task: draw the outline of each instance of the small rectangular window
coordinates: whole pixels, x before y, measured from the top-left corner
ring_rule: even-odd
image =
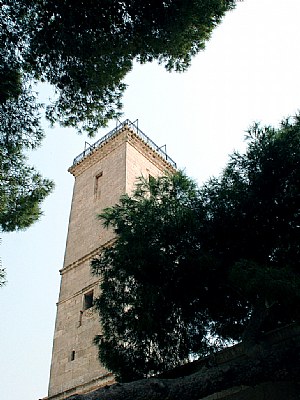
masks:
[[[82,324],[82,320],[83,312],[81,309],[79,315],[78,327],[80,327]]]
[[[74,349],[71,353],[70,357],[70,361],[74,361],[75,359],[75,351]]]
[[[83,310],[86,310],[92,307],[93,305],[93,291],[91,291],[89,292],[85,294],[84,293],[83,304]]]
[[[101,194],[101,178],[103,174],[103,172],[101,171],[95,175],[94,188],[94,199],[99,199]]]

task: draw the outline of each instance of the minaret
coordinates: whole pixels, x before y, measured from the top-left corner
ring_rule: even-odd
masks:
[[[92,276],[90,272],[90,262],[101,249],[113,239],[112,231],[106,230],[97,218],[98,214],[105,208],[116,204],[122,194],[131,192],[138,176],[157,176],[167,172],[175,172],[176,165],[172,160],[145,135],[141,132],[136,124],[126,120],[78,156],[69,170],[75,179],[63,268],[61,270],[61,284],[57,312],[54,336],[48,399],[59,400],[76,393],[86,393],[102,386],[113,382],[113,376],[100,363],[98,359],[97,347],[93,344],[93,338],[98,334],[102,334],[98,316],[93,307],[93,298],[99,294],[99,277]]]

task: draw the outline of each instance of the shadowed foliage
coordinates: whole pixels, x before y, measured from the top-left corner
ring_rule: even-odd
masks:
[[[40,174],[32,167],[26,165],[25,151],[34,149],[40,145],[44,135],[40,125],[40,117],[39,113],[41,106],[36,100],[36,95],[31,87],[31,77],[24,70],[24,58],[26,51],[26,44],[28,40],[28,27],[26,27],[26,13],[18,1],[1,4],[0,13],[1,30],[0,35],[1,40],[0,51],[0,186],[0,230],[7,232],[27,228],[41,216],[40,206],[45,197],[50,193],[54,185],[50,180],[42,178]],[[17,22],[22,14],[24,19],[22,24]]]
[[[227,344],[236,340],[242,342],[247,353],[258,356],[264,346],[257,346],[263,332],[299,320],[300,284],[299,268],[300,190],[300,120],[298,116],[282,121],[280,128],[253,126],[248,133],[248,146],[245,154],[234,153],[220,177],[212,179],[198,189],[194,182],[181,173],[149,180],[141,179],[132,195],[124,195],[118,204],[104,211],[101,218],[105,226],[114,228],[116,240],[92,262],[92,271],[102,277],[101,294],[96,303],[103,328],[103,335],[96,338],[101,362],[122,381],[147,377],[187,362],[190,356],[202,356],[222,343]]]
[[[48,105],[46,115],[52,123],[57,121],[63,126],[70,126],[93,135],[99,127],[106,126],[108,120],[120,116],[122,94],[125,89],[124,78],[131,69],[134,60],[143,63],[155,60],[165,65],[167,70],[183,71],[191,64],[191,58],[204,48],[213,30],[221,21],[226,12],[235,7],[236,0],[195,0],[191,1],[175,0],[159,1],[155,0],[143,1],[89,0],[85,1],[63,0],[5,0],[1,6],[1,18],[4,27],[2,38],[3,67],[0,74],[3,79],[0,88],[2,99],[12,93],[16,95],[21,88],[19,82],[21,74],[25,73],[55,86],[56,96],[52,103]],[[13,57],[6,58],[8,52]]]

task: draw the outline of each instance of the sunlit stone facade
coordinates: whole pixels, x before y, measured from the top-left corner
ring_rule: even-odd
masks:
[[[99,294],[99,278],[91,275],[90,270],[90,261],[113,237],[112,231],[103,228],[97,217],[101,210],[118,202],[121,195],[130,192],[133,188],[137,177],[142,175],[146,178],[150,175],[155,177],[166,172],[173,172],[176,166],[168,156],[163,152],[133,124],[127,120],[74,160],[74,164],[69,170],[75,179],[63,269],[61,269],[61,283],[55,327],[48,398],[58,400],[63,399],[75,393],[84,393],[113,382],[113,376],[99,363],[96,346],[92,343],[96,334],[102,334],[98,316],[92,305],[93,298]]]

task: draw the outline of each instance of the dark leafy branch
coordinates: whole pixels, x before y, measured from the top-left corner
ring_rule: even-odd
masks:
[[[300,247],[300,117],[284,120],[279,128],[253,126],[248,133],[248,147],[244,154],[234,153],[219,178],[214,178],[199,188],[181,172],[168,176],[148,180],[142,179],[131,196],[123,196],[118,204],[104,211],[101,216],[104,225],[115,229],[116,239],[110,247],[105,248],[92,265],[93,272],[102,276],[101,295],[96,302],[103,329],[103,336],[96,338],[101,362],[122,382],[151,376],[187,362],[191,356],[201,357],[212,351],[218,342],[242,341],[246,352],[253,355],[264,332],[299,319],[300,285],[299,265]]]
[[[17,95],[20,90],[20,75],[26,73],[40,80],[49,82],[56,88],[57,96],[47,109],[47,117],[53,123],[58,121],[64,126],[70,126],[93,135],[99,127],[105,126],[108,120],[119,116],[122,107],[121,100],[125,87],[124,78],[131,69],[134,60],[144,63],[155,60],[165,65],[167,70],[183,71],[190,65],[192,57],[204,48],[213,30],[221,21],[226,12],[235,7],[236,0],[198,0],[188,1],[176,0],[160,1],[154,0],[143,2],[134,0],[128,1],[106,1],[36,0],[5,0],[1,5],[1,18],[4,28],[2,35],[2,52],[3,68],[0,74],[4,79],[1,89],[3,101],[10,94]]]

